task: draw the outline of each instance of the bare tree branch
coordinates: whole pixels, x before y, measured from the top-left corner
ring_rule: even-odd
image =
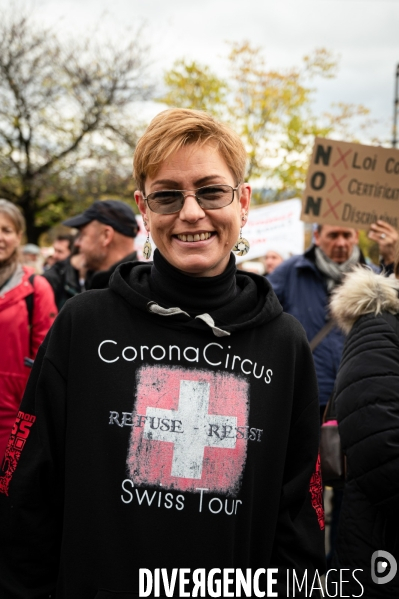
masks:
[[[153,89],[148,83],[147,66],[147,50],[133,41],[118,45],[102,39],[101,47],[91,39],[61,43],[52,31],[37,24],[31,14],[18,14],[10,8],[0,21],[0,138],[5,142],[0,149],[0,188],[23,208],[27,221],[28,237],[35,242],[40,227],[37,222],[38,215],[49,212],[56,203],[53,191],[57,186],[65,190],[73,184],[72,168],[86,169],[85,164],[89,158],[91,163],[104,154],[105,142],[110,135],[119,140],[118,144],[112,143],[114,164],[123,164],[124,153],[130,153],[137,137],[133,132],[134,126],[129,111],[134,101],[142,101],[151,97]],[[62,196],[70,199],[76,196],[71,188]]]

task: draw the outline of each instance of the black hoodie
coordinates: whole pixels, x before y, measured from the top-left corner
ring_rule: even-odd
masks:
[[[323,516],[319,470],[316,466],[318,442],[318,397],[312,357],[301,324],[283,312],[266,278],[246,273],[236,274],[238,291],[227,305],[206,313],[207,297],[203,298],[204,314],[191,315],[181,306],[160,306],[151,295],[149,264],[122,264],[111,278],[110,289],[86,292],[67,302],[39,352],[9,445],[0,482],[0,596],[4,598],[39,599],[56,591],[56,599],[133,598],[139,594],[139,569],[188,568],[192,572],[203,567],[208,574],[213,568],[253,569],[278,568],[278,583],[271,588],[281,597],[307,597],[317,568],[321,575],[324,565]],[[301,591],[286,593],[292,587],[293,569],[298,580],[307,580]],[[266,576],[260,570],[259,587],[266,592]]]

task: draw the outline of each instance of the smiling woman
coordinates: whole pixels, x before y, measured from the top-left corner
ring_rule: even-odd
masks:
[[[139,187],[135,197],[143,218],[146,229],[152,236],[162,255],[176,268],[193,276],[207,277],[221,274],[227,266],[231,251],[238,239],[240,229],[246,223],[252,188],[244,182],[246,158],[245,150],[241,141],[233,131],[201,112],[174,109],[163,113],[154,119],[138,144],[134,160],[134,175]]]
[[[66,302],[35,366],[21,411],[28,416],[32,432],[2,484],[9,503],[0,501],[0,521],[8,523],[11,510],[14,519],[34,501],[36,515],[24,523],[24,546],[34,546],[40,528],[42,553],[15,550],[16,536],[12,527],[2,535],[2,547],[13,546],[13,556],[22,554],[25,559],[0,560],[0,592],[18,580],[16,597],[26,597],[35,579],[37,597],[57,589],[57,599],[123,596],[130,599],[139,595],[140,567],[155,571],[160,568],[253,569],[277,568],[276,592],[281,596],[295,596],[294,579],[302,581],[303,596],[308,596],[313,577],[324,569],[322,489],[317,461],[319,409],[313,361],[304,331],[294,318],[284,313],[266,278],[236,270],[234,248],[243,253],[247,245],[239,230],[246,224],[252,190],[245,180],[245,149],[238,135],[203,112],[172,109],[157,115],[139,142],[134,157],[135,197],[148,233],[157,244],[153,263],[124,263],[115,270],[108,289],[84,293]],[[267,576],[259,577],[260,592],[266,594]],[[27,487],[35,489],[36,498],[24,492]],[[287,578],[287,566],[296,572]],[[90,414],[90,435],[86,427]]]

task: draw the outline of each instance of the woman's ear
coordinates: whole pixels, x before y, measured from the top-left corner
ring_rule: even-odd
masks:
[[[243,183],[240,187],[239,194],[240,192],[239,200],[241,208],[240,207],[242,216],[243,214],[247,215],[248,212],[250,207],[251,195],[251,188],[249,184],[245,183]]]
[[[147,206],[142,192],[138,190],[136,190],[134,194],[135,200],[141,214],[143,218],[143,221],[147,221]]]

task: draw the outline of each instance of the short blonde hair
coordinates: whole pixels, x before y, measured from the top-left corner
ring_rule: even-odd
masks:
[[[21,211],[16,205],[9,201],[5,199],[0,199],[0,213],[6,215],[13,224],[17,233],[17,234],[24,233],[26,228],[25,219]]]
[[[246,165],[246,153],[244,145],[238,135],[228,126],[218,121],[205,112],[196,110],[172,108],[159,113],[151,122],[136,146],[133,162],[133,175],[139,190],[143,193],[146,178],[155,174],[159,169],[162,163],[182,147],[187,145],[202,146],[208,143],[212,144],[221,154],[236,180],[236,185],[244,181]]]

